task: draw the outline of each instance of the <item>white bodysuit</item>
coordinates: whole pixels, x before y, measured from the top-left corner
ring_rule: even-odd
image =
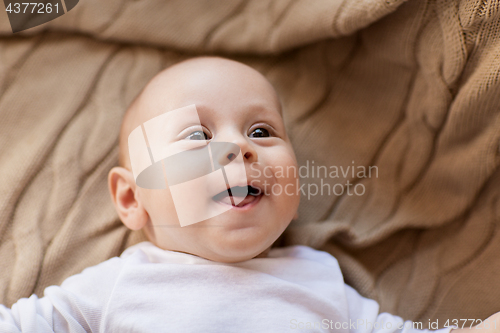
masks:
[[[272,249],[267,258],[259,258],[232,264],[219,263],[188,254],[163,250],[148,242],[143,242],[126,250],[123,254],[66,279],[61,286],[51,286],[45,289],[43,299],[35,295],[20,300],[10,308],[0,305],[0,332],[154,332],[177,332],[181,333],[200,332],[222,333],[227,332],[277,333],[282,332],[423,332],[415,329],[410,321],[405,322],[399,317],[384,313],[379,314],[377,302],[364,298],[345,283],[336,259],[329,254],[303,246]],[[434,332],[447,333],[451,327]]]

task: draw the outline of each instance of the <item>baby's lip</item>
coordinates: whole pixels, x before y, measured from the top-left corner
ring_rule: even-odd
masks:
[[[252,197],[258,196],[262,194],[262,189],[257,186],[248,184],[246,185],[239,185],[233,186],[222,191],[212,197],[213,201],[220,201],[224,198],[228,196],[239,197],[254,196]]]
[[[223,191],[216,195],[212,199],[216,202],[222,204],[231,206],[234,208],[238,208],[243,209],[251,206],[251,204],[256,204],[264,194],[259,188],[249,185],[243,186],[234,186],[228,189]]]

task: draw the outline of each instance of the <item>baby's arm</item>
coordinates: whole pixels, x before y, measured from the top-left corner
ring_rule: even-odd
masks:
[[[43,298],[39,298],[35,295],[21,299],[10,309],[0,304],[0,332],[4,333],[33,332],[99,332],[103,314],[122,266],[122,259],[114,258],[96,266],[85,269],[82,273],[72,276],[64,281],[61,286],[51,286],[45,289]]]
[[[376,301],[363,297],[355,290],[351,287],[345,284],[345,290],[349,314],[349,329],[350,333],[374,333],[378,332],[391,333],[413,333],[430,332],[427,330],[421,330],[419,324],[415,325],[412,321],[405,321],[400,317],[386,313],[379,313],[379,306]],[[451,328],[434,331],[441,333],[449,333]]]
[[[378,313],[379,309],[379,305],[376,301],[362,297],[359,293],[349,286],[345,284],[345,289],[349,310],[349,318],[354,324],[349,327],[350,333],[375,333],[381,331],[385,333],[399,332],[404,333],[436,332],[445,333],[500,333],[500,328],[495,328],[494,325],[478,325],[472,328],[458,329],[454,329],[450,327],[434,331],[420,329],[423,325],[419,323],[414,323],[411,321],[405,321],[401,318],[387,313]],[[490,323],[495,322],[500,322],[500,312],[493,315],[488,318]],[[377,327],[374,323],[378,323]],[[487,330],[485,327],[489,327]]]
[[[500,327],[496,328],[496,323],[500,323],[500,312],[497,312],[489,317],[482,323],[475,326],[471,328],[461,328],[454,329],[450,332],[452,333],[500,333]],[[493,323],[495,323],[495,325],[490,325],[492,324],[487,325],[485,324],[486,322]]]

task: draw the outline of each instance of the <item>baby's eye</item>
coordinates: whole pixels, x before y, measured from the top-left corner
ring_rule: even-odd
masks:
[[[264,137],[270,137],[270,134],[268,130],[264,128],[256,128],[250,133],[249,137],[255,138]]]
[[[188,140],[209,140],[209,138],[207,134],[203,131],[201,130],[197,130],[188,135],[185,139]]]

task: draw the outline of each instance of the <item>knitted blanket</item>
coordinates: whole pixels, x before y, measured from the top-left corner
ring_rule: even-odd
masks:
[[[437,319],[441,328],[447,319],[483,319],[499,309],[500,234],[496,228],[500,220],[500,0],[261,0],[257,1],[175,0],[82,0],[72,11],[48,23],[13,35],[5,12],[0,13],[0,301],[7,306],[33,293],[42,294],[45,286],[61,283],[65,278],[122,252],[126,247],[144,239],[141,233],[127,231],[117,218],[107,191],[107,172],[118,162],[117,142],[121,116],[135,95],[158,71],[181,60],[201,54],[217,54],[246,63],[263,73],[275,86],[283,102],[285,121],[300,164],[302,191],[299,219],[293,222],[281,239],[280,245],[305,244],[328,251],[338,259],[347,282],[365,296],[378,300],[382,310],[423,323],[424,328]]]

